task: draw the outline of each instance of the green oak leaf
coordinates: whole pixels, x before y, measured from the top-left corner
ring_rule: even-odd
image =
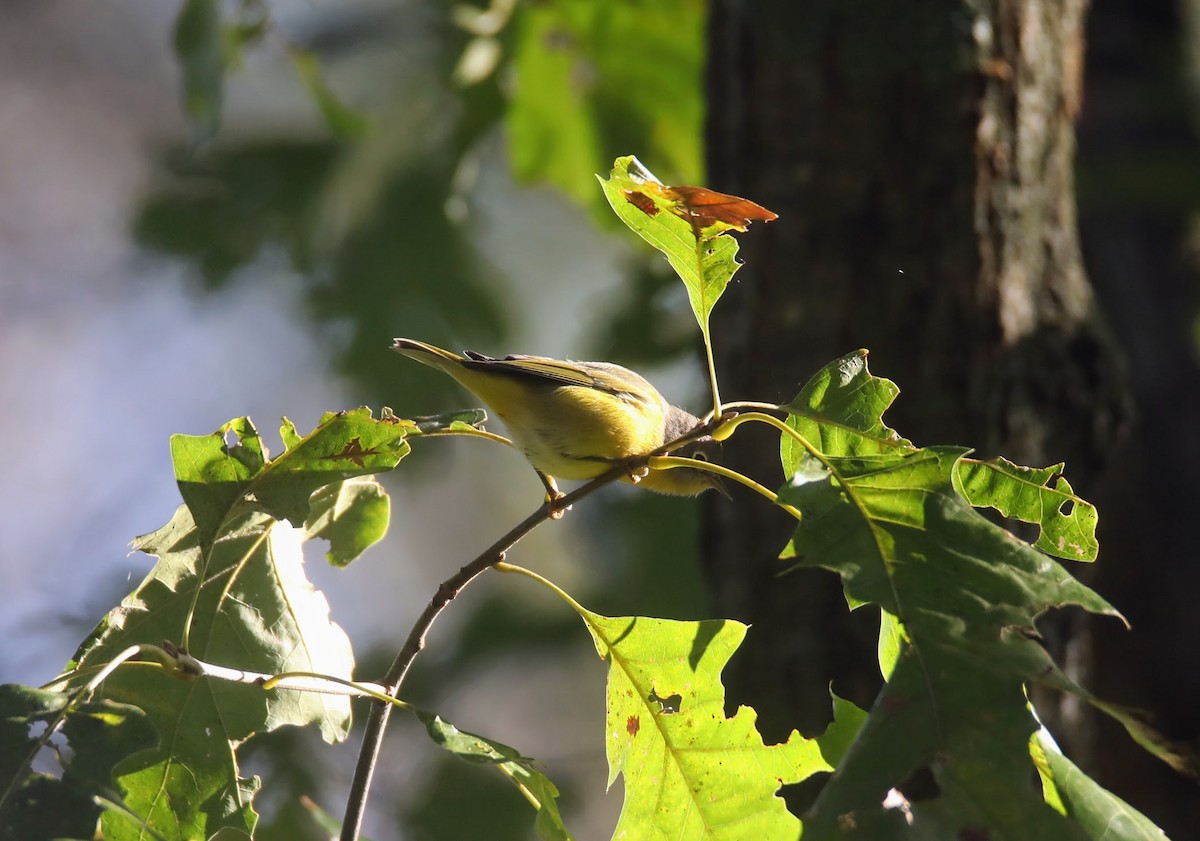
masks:
[[[302,438],[286,418],[280,433],[287,450],[271,461],[256,429],[248,418],[234,419],[212,434],[202,436],[174,435],[170,440],[177,481],[186,505],[191,509],[202,542],[208,546],[219,529],[247,510],[259,510],[301,526],[309,518],[310,496],[319,488],[354,477],[392,469],[411,449],[405,438],[413,431],[410,423],[374,419],[369,409],[361,408],[352,411],[326,414],[313,432]]]
[[[328,541],[330,548],[325,557],[334,566],[345,566],[386,534],[390,513],[390,499],[375,477],[365,476],[328,484],[314,491],[309,500],[310,510],[304,525],[306,539],[322,538]]]
[[[728,233],[706,236],[711,231],[697,231],[693,224],[675,211],[679,203],[663,192],[664,187],[635,157],[627,156],[616,159],[609,179],[600,179],[605,196],[619,218],[644,240],[663,253],[686,287],[693,312],[700,327],[706,345],[711,345],[709,325],[712,310],[741,264],[736,258],[738,241]]]
[[[932,655],[908,646],[840,764],[804,817],[804,841],[842,841],[853,828],[853,837],[877,839],[970,838],[1055,839],[1059,841],[1083,841],[1087,836],[1073,823],[1047,804],[1033,781],[1033,764],[1028,751],[1028,738],[1037,726],[1027,708],[1021,683],[972,657],[951,662],[935,650]],[[915,793],[910,802],[899,789]]]
[[[766,746],[756,728],[754,710],[741,706],[732,717],[726,717],[720,673],[744,637],[748,627],[738,622],[715,620],[691,622],[641,617],[605,617],[579,608],[601,656],[609,663],[606,723],[606,740],[610,786],[619,773],[624,776],[625,800],[614,839],[795,839],[800,825],[777,795],[779,787],[830,769],[817,741],[804,739],[794,731],[785,743]]]
[[[156,745],[157,737],[144,712],[137,707],[108,700],[88,700],[71,693],[8,684],[0,686],[0,836],[11,841],[39,841],[46,838],[95,836],[101,815],[107,810],[114,820],[136,828],[139,824],[127,814],[121,789],[113,779],[113,766]],[[54,727],[60,722],[70,751],[54,753],[61,764],[61,776],[29,771],[38,752],[45,749],[44,739],[34,736],[31,727]]]
[[[229,520],[210,547],[204,547],[188,506],[180,506],[170,524],[136,542],[135,547],[159,558],[139,587],[111,611],[81,646],[74,659],[72,683],[78,683],[130,645],[181,639],[181,648],[204,662],[259,673],[306,671],[351,678],[353,657],[346,634],[330,620],[327,601],[306,578],[303,567],[302,532],[255,510]],[[117,669],[99,688],[104,698],[141,707],[160,735],[160,746],[122,761],[115,771],[128,807],[166,839],[204,839],[225,825],[252,833],[256,818],[250,802],[259,783],[239,777],[236,748],[253,735],[285,725],[317,724],[327,741],[343,740],[348,732],[350,709],[347,697],[285,690],[264,691],[257,685],[175,675],[144,665],[128,664]],[[140,828],[105,815],[105,839],[139,838]]]
[[[872,455],[912,449],[912,444],[883,423],[882,415],[900,393],[898,387],[889,380],[873,376],[868,369],[866,350],[858,350],[829,363],[810,379],[793,400],[780,407],[789,413],[786,423],[820,452],[836,456]],[[791,436],[783,435],[781,439],[781,458],[786,476],[794,475],[808,451]]]
[[[1036,725],[1027,708],[1022,686],[1035,680],[1076,695],[1111,714],[1133,732],[1145,726],[1127,711],[1099,701],[1065,676],[1038,642],[1035,620],[1049,609],[1073,604],[1095,613],[1118,616],[1114,609],[1047,556],[987,520],[956,493],[951,480],[962,449],[942,447],[857,457],[806,457],[780,497],[803,515],[785,554],[800,566],[820,566],[840,573],[849,600],[878,605],[902,622],[906,640],[887,686],[849,753],[816,803],[804,835],[836,838],[838,821],[852,813],[858,827],[893,825],[901,816],[884,805],[887,794],[920,768],[930,770],[941,794],[935,801],[914,804],[909,815],[935,833],[985,832],[1018,837],[1078,837],[1028,784],[1033,767],[1026,744]],[[1147,740],[1146,745],[1167,761],[1175,759],[1169,743]],[[1009,805],[1002,814],[980,809],[978,804],[1001,800]],[[990,772],[977,769],[979,756],[989,756]]]
[[[488,738],[461,730],[433,713],[416,711],[417,717],[421,720],[430,736],[439,746],[468,762],[492,765],[512,781],[536,810],[535,829],[540,837],[546,841],[570,841],[574,837],[567,831],[557,807],[558,790],[545,774],[535,768],[532,761],[513,748]]]
[[[1098,515],[1095,506],[1075,494],[1070,484],[1063,475],[1064,464],[1060,463],[1044,468],[1023,467],[1002,457],[986,461],[962,458],[955,473],[955,487],[974,507],[992,507],[1005,516],[1040,526],[1040,534],[1034,545],[1049,554],[1070,560],[1090,562],[1095,560],[1099,550],[1096,532]]]
[[[1095,841],[1167,841],[1166,835],[1146,817],[1121,799],[1101,787],[1066,757],[1043,728],[1031,740],[1031,751],[1041,779],[1046,800],[1056,809],[1073,820]]]

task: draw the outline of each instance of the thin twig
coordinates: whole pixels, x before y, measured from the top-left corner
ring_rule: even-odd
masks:
[[[452,576],[442,583],[415,623],[382,683],[387,694],[395,699],[415,658],[424,647],[429,629],[445,607],[473,580],[492,565],[502,560],[507,551],[541,522],[552,518],[554,513],[625,474],[623,469],[610,471],[560,499],[546,503]],[[342,825],[341,841],[357,841],[360,830],[368,792],[392,706],[379,702],[374,702],[369,713]]]
[[[413,626],[406,640],[381,684],[389,697],[396,698],[413,662],[425,645],[427,633],[444,608],[473,580],[490,567],[504,560],[506,552],[535,527],[600,488],[629,474],[630,465],[620,465],[564,496],[547,502],[439,586],[437,591]],[[365,726],[363,738],[343,818],[340,841],[358,841],[368,794],[392,706],[376,700],[372,705]],[[729,418],[718,418],[636,460],[641,461],[670,452],[697,438],[710,433]]]

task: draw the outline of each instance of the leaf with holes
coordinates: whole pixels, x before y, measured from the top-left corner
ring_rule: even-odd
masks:
[[[720,673],[744,637],[748,627],[737,622],[716,620],[693,622],[637,617],[606,617],[584,610],[580,611],[601,656],[609,663],[606,723],[606,741],[610,786],[621,773],[625,782],[625,800],[614,839],[795,839],[800,825],[777,795],[779,787],[830,769],[817,742],[793,733],[785,743],[766,746],[756,728],[754,710],[741,706],[732,717],[726,717]]]
[[[963,497],[976,507],[993,507],[1003,515],[1040,526],[1040,534],[1034,545],[1049,554],[1070,560],[1090,562],[1095,560],[1099,550],[1096,532],[1098,515],[1095,506],[1075,494],[1070,484],[1062,474],[1065,465],[1061,463],[1043,468],[1023,467],[1002,457],[986,461],[962,458],[955,473],[955,486]]]
[[[804,457],[781,497],[803,514],[785,554],[799,566],[821,566],[841,574],[848,597],[859,603],[874,603],[902,621],[907,640],[890,680],[846,758],[816,804],[804,837],[836,837],[839,816],[853,814],[860,827],[891,823],[901,818],[884,804],[887,793],[921,769],[928,769],[941,795],[928,803],[913,803],[911,814],[946,835],[980,830],[1015,837],[1074,837],[1028,782],[1033,769],[1026,745],[1035,724],[1027,709],[1022,683],[1036,680],[1093,700],[1065,677],[1037,641],[1035,618],[1051,608],[1074,604],[1096,613],[1117,615],[1112,607],[1046,556],[985,519],[953,490],[952,478],[961,448],[929,448],[858,457]],[[1003,813],[981,813],[978,803],[1006,802]],[[990,758],[986,772],[976,765],[981,754]]]
[[[638,235],[664,254],[685,285],[694,314],[701,328],[706,345],[710,345],[709,323],[711,312],[741,263],[736,259],[738,242],[725,232],[732,229],[744,229],[744,225],[732,224],[717,220],[702,228],[696,222],[705,219],[689,210],[689,199],[676,191],[698,188],[670,188],[665,186],[633,156],[616,159],[609,179],[600,179],[606,197],[619,218]]]
[[[301,527],[309,516],[311,495],[319,488],[354,477],[392,469],[411,449],[406,440],[414,425],[397,420],[375,420],[367,408],[347,412],[326,414],[313,432],[302,438],[286,418],[280,431],[287,450],[272,461],[256,429],[248,418],[236,418],[208,436],[174,435],[170,440],[177,482],[185,502],[191,511],[202,542],[208,546],[218,530],[248,510],[258,510]]]

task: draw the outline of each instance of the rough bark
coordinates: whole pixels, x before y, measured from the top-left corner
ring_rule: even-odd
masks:
[[[1093,496],[1101,510],[1101,561],[1097,566],[1097,588],[1119,606],[1134,627],[1130,634],[1104,622],[1096,625],[1095,689],[1101,696],[1152,711],[1157,724],[1175,738],[1196,740],[1200,729],[1200,614],[1195,605],[1200,575],[1191,509],[1200,461],[1200,372],[1195,327],[1200,300],[1200,252],[1188,223],[1200,210],[1200,151],[1195,120],[1200,94],[1199,65],[1193,64],[1192,89],[1186,88],[1184,5],[1192,3],[1192,50],[1200,49],[1200,4],[1193,0],[1097,0],[1088,25],[1089,56],[1085,106],[1079,129],[1080,217],[1085,258],[1099,299],[1129,360],[1131,388],[1136,402],[1136,426]],[[1117,727],[1100,718],[1098,779],[1156,817],[1172,839],[1194,838],[1200,823],[1200,799],[1195,782],[1175,774],[1128,741]]]
[[[713,0],[710,6],[709,180],[717,189],[747,196],[780,213],[780,221],[742,239],[746,265],[713,319],[725,398],[786,400],[820,364],[857,347],[870,347],[873,371],[895,380],[904,392],[887,417],[891,426],[918,443],[961,443],[1037,466],[1065,460],[1075,487],[1090,487],[1130,417],[1119,358],[1100,321],[1080,255],[1074,199],[1074,122],[1080,107],[1087,0],[882,3]],[[753,643],[734,675],[733,698],[756,704],[767,732],[778,736],[797,723],[812,731],[828,716],[823,694],[826,682],[867,704],[875,688],[874,630],[867,618],[848,618],[837,583],[817,573],[776,579],[776,555],[789,529],[787,519],[741,496],[732,505],[709,500],[706,519],[707,566],[721,610],[755,624]],[[1041,709],[1085,766],[1094,759],[1091,723],[1082,709],[1045,698]],[[1046,625],[1052,644],[1080,680],[1089,681],[1091,637],[1076,617]],[[779,475],[774,444],[766,438],[733,442],[728,456],[733,465],[769,482]]]

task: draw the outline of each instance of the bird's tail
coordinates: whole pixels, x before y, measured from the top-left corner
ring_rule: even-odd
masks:
[[[464,360],[461,356],[435,346],[415,340],[403,338],[395,338],[391,349],[403,355],[429,366],[449,373],[458,370]]]

